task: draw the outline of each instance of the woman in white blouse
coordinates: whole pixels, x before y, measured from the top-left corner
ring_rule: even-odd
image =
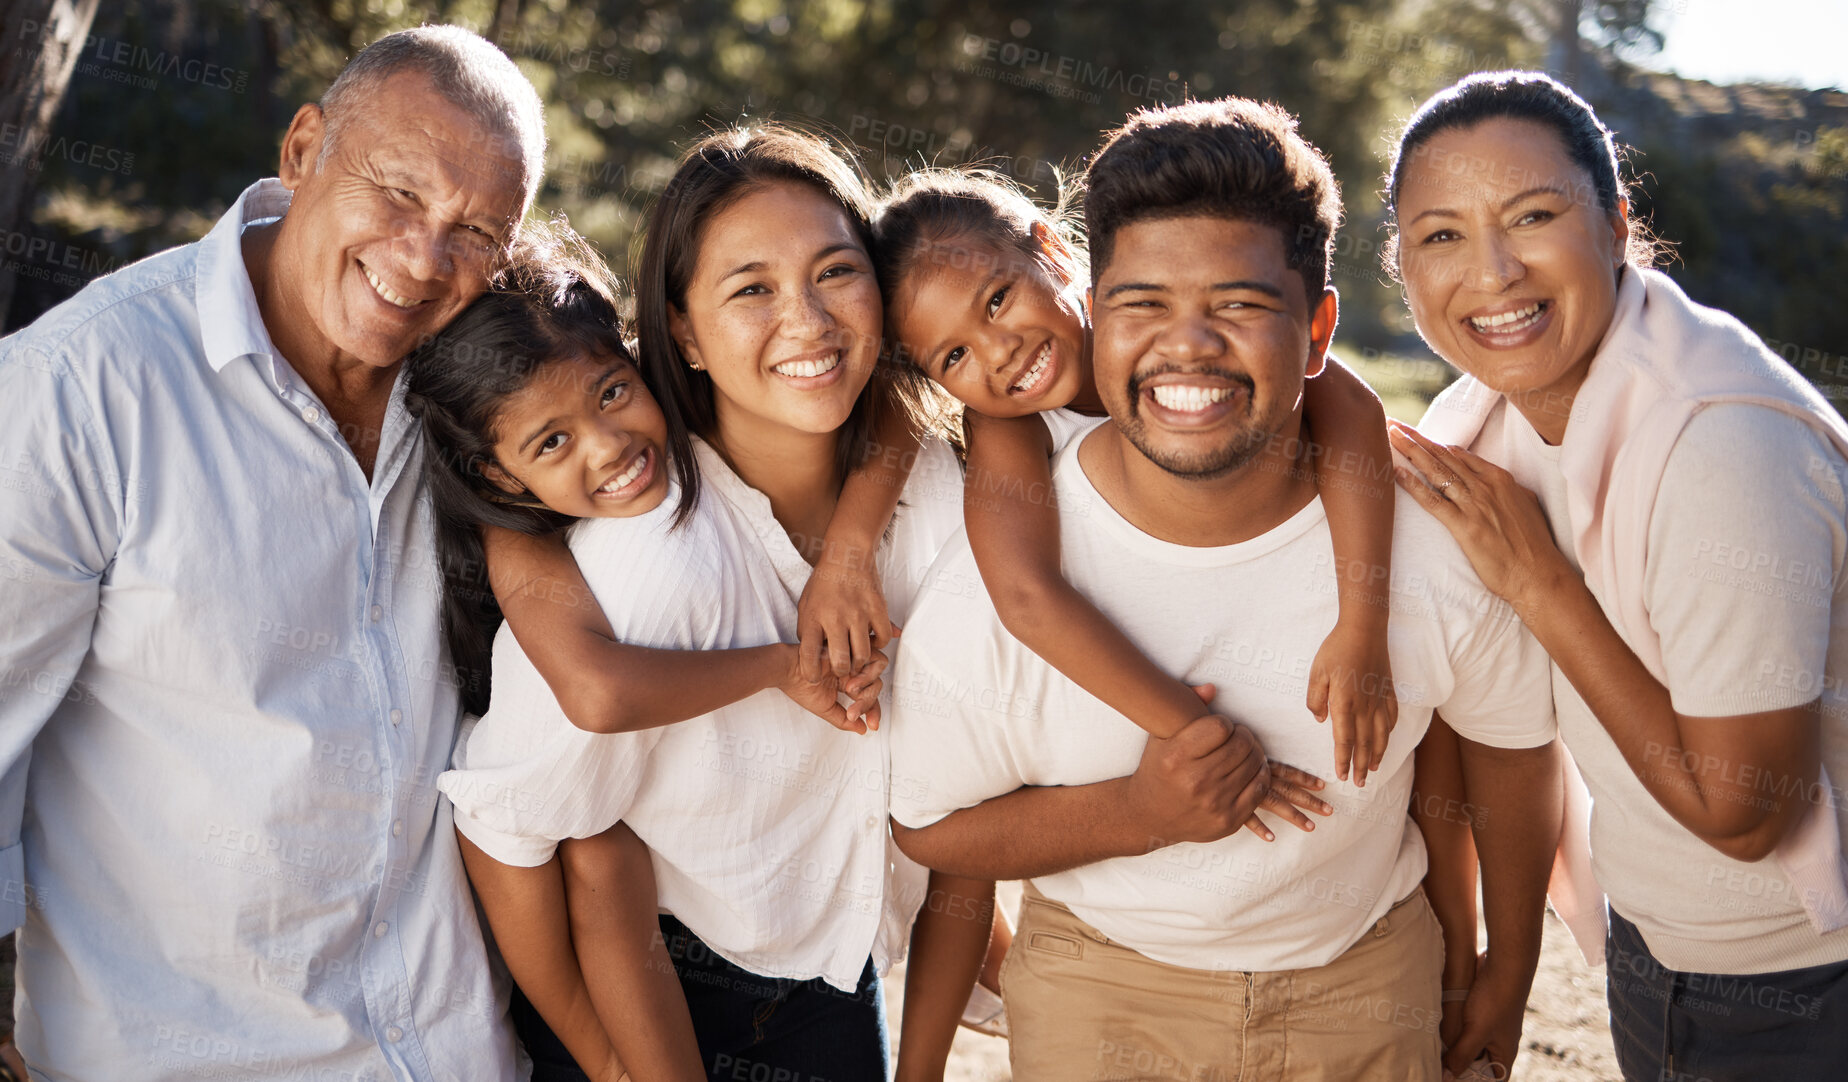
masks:
[[[1421,336],[1465,376],[1433,405],[1419,430],[1397,429],[1394,442],[1418,473],[1401,470],[1403,487],[1450,528],[1489,587],[1509,600],[1554,659],[1559,726],[1592,797],[1589,869],[1609,901],[1608,990],[1615,1047],[1626,1078],[1838,1079],[1848,1052],[1848,911],[1842,876],[1840,804],[1828,779],[1848,777],[1848,578],[1844,577],[1848,427],[1821,396],[1730,315],[1696,305],[1658,271],[1629,219],[1611,135],[1581,98],[1543,74],[1472,75],[1422,106],[1403,135],[1388,187],[1396,228],[1394,263]],[[1602,909],[1594,900],[1575,929],[1583,942],[1597,939]],[[1566,838],[1561,855],[1582,851],[1583,836]]]
[[[562,649],[546,642],[517,642],[505,627],[494,645],[492,706],[468,736],[442,786],[456,798],[458,829],[492,858],[521,866],[545,861],[561,839],[595,837],[620,819],[646,843],[653,860],[663,936],[684,990],[707,1075],[880,1079],[888,1069],[879,975],[903,955],[926,876],[891,845],[887,825],[888,756],[884,732],[835,729],[773,689],[683,722],[634,732],[594,733],[574,726],[554,693],[525,652]],[[772,127],[713,134],[690,149],[651,214],[637,283],[642,369],[664,412],[674,489],[656,510],[634,518],[587,520],[572,530],[569,549],[617,641],[680,650],[719,650],[795,641],[797,606],[849,475],[875,448],[874,419],[906,393],[876,369],[883,314],[868,250],[870,203],[856,173],[820,139]],[[961,523],[961,469],[946,444],[930,438],[894,472],[900,506],[877,549],[876,572],[892,619],[901,623],[930,562]],[[516,1007],[515,1020],[543,1078],[583,1077],[534,1013]]]

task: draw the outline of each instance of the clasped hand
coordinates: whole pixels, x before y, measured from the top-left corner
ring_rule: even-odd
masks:
[[[1244,827],[1268,842],[1276,836],[1255,813],[1260,807],[1307,832],[1315,828],[1305,810],[1327,817],[1333,808],[1314,794],[1325,786],[1322,780],[1296,768],[1269,760],[1251,729],[1219,715],[1205,715],[1190,723],[1172,738],[1149,738],[1135,773],[1127,781],[1133,821],[1148,828],[1147,850],[1181,842],[1208,842],[1221,839]]]

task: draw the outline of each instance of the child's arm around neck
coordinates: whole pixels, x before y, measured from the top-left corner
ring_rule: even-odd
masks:
[[[890,641],[894,631],[883,594],[876,557],[922,444],[921,434],[903,409],[889,399],[883,404],[877,419],[872,450],[846,479],[824,536],[822,553],[798,603],[797,635],[799,639],[801,672],[808,680],[820,680],[826,670],[841,678],[860,673]]]
[[[1388,590],[1394,515],[1391,450],[1386,438],[1385,414],[1379,399],[1362,380],[1330,356],[1321,374],[1305,382],[1304,416],[1314,455],[1316,481],[1328,520],[1337,577],[1339,609],[1337,623],[1312,663],[1308,707],[1318,720],[1333,719],[1336,777],[1347,780],[1351,761],[1355,784],[1364,785],[1367,772],[1379,769],[1397,715],[1387,645]]]
[[[966,532],[985,585],[1006,630],[1048,663],[1096,697],[1157,737],[1170,738],[1194,719],[1208,713],[1194,691],[1158,667],[1062,575],[1058,512],[1052,499],[1051,438],[1045,422],[1037,415],[1006,419],[991,418],[967,412],[970,448],[964,510]]]
[[[778,688],[837,727],[864,732],[868,719],[877,727],[878,672],[855,677],[853,706],[844,709],[834,701],[840,684],[829,679],[823,686],[799,679],[796,648],[788,643],[722,650],[654,649],[619,642],[561,534],[539,537],[484,527],[489,578],[497,600],[519,644],[575,726],[593,733],[629,732],[671,724],[707,714],[769,688]]]

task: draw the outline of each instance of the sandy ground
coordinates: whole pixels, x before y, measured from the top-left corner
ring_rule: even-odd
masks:
[[[1588,968],[1566,929],[1549,911],[1541,961],[1527,1009],[1522,1052],[1512,1075],[1519,1082],[1620,1082],[1607,1026],[1603,967]],[[1010,1079],[1005,1041],[959,1029],[945,1082],[1002,1082]],[[895,1024],[901,1013],[903,967],[887,980],[888,1011]],[[1012,913],[1017,906],[1019,885],[1003,884],[1001,897]]]

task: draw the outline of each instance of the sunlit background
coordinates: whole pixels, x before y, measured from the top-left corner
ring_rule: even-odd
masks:
[[[1664,43],[1659,55],[1642,61],[1647,65],[1687,77],[1721,83],[1767,81],[1807,87],[1848,89],[1848,4],[1838,0],[1677,0],[1657,5]]]
[[[602,0],[462,0],[425,4],[386,0],[9,0],[0,36],[0,327],[20,327],[104,272],[202,234],[248,183],[275,172],[279,140],[297,106],[315,99],[353,51],[388,31],[428,21],[461,22],[491,37],[519,62],[547,100],[551,146],[540,212],[564,212],[624,271],[638,220],[686,141],[711,127],[769,115],[834,132],[880,180],[921,163],[987,163],[1050,203],[1107,131],[1136,109],[1229,92],[1279,101],[1300,115],[1305,132],[1330,155],[1345,190],[1349,222],[1336,241],[1335,281],[1344,298],[1337,351],[1375,383],[1396,416],[1414,420],[1451,375],[1417,340],[1396,289],[1380,271],[1380,178],[1399,125],[1420,100],[1471,70],[1544,67],[1578,89],[1629,146],[1638,208],[1677,252],[1669,271],[1697,299],[1735,312],[1839,404],[1848,391],[1848,94],[1848,36],[1848,0],[1155,0],[1113,4],[1052,0]],[[1518,1071],[1527,1082],[1615,1079],[1601,983],[1551,922]],[[1006,1078],[1005,1044],[963,1032],[950,1070],[952,1082]],[[74,37],[68,87],[43,70],[48,24]]]
[[[871,175],[882,178],[919,163],[987,162],[1050,201],[1108,129],[1136,108],[1227,92],[1276,99],[1301,115],[1305,132],[1329,153],[1345,188],[1349,222],[1337,241],[1336,283],[1345,301],[1338,350],[1366,371],[1401,416],[1413,416],[1449,376],[1414,335],[1396,290],[1379,271],[1379,179],[1397,127],[1422,98],[1469,71],[1511,66],[1548,68],[1577,88],[1631,147],[1640,208],[1677,251],[1670,270],[1697,299],[1734,311],[1839,401],[1848,340],[1848,94],[1823,88],[1848,85],[1848,2],[1841,0],[1277,0],[1076,5],[1068,0],[954,3],[919,0],[464,0],[420,5],[397,0],[124,0],[100,5],[51,128],[34,142],[0,127],[0,165],[28,189],[19,201],[0,196],[0,305],[8,328],[26,322],[100,272],[201,234],[250,180],[274,172],[278,140],[298,104],[315,98],[354,49],[390,30],[426,21],[456,21],[486,32],[521,63],[548,101],[551,150],[541,209],[563,211],[623,270],[638,218],[686,140],[712,125],[771,115],[830,130],[854,146]]]

